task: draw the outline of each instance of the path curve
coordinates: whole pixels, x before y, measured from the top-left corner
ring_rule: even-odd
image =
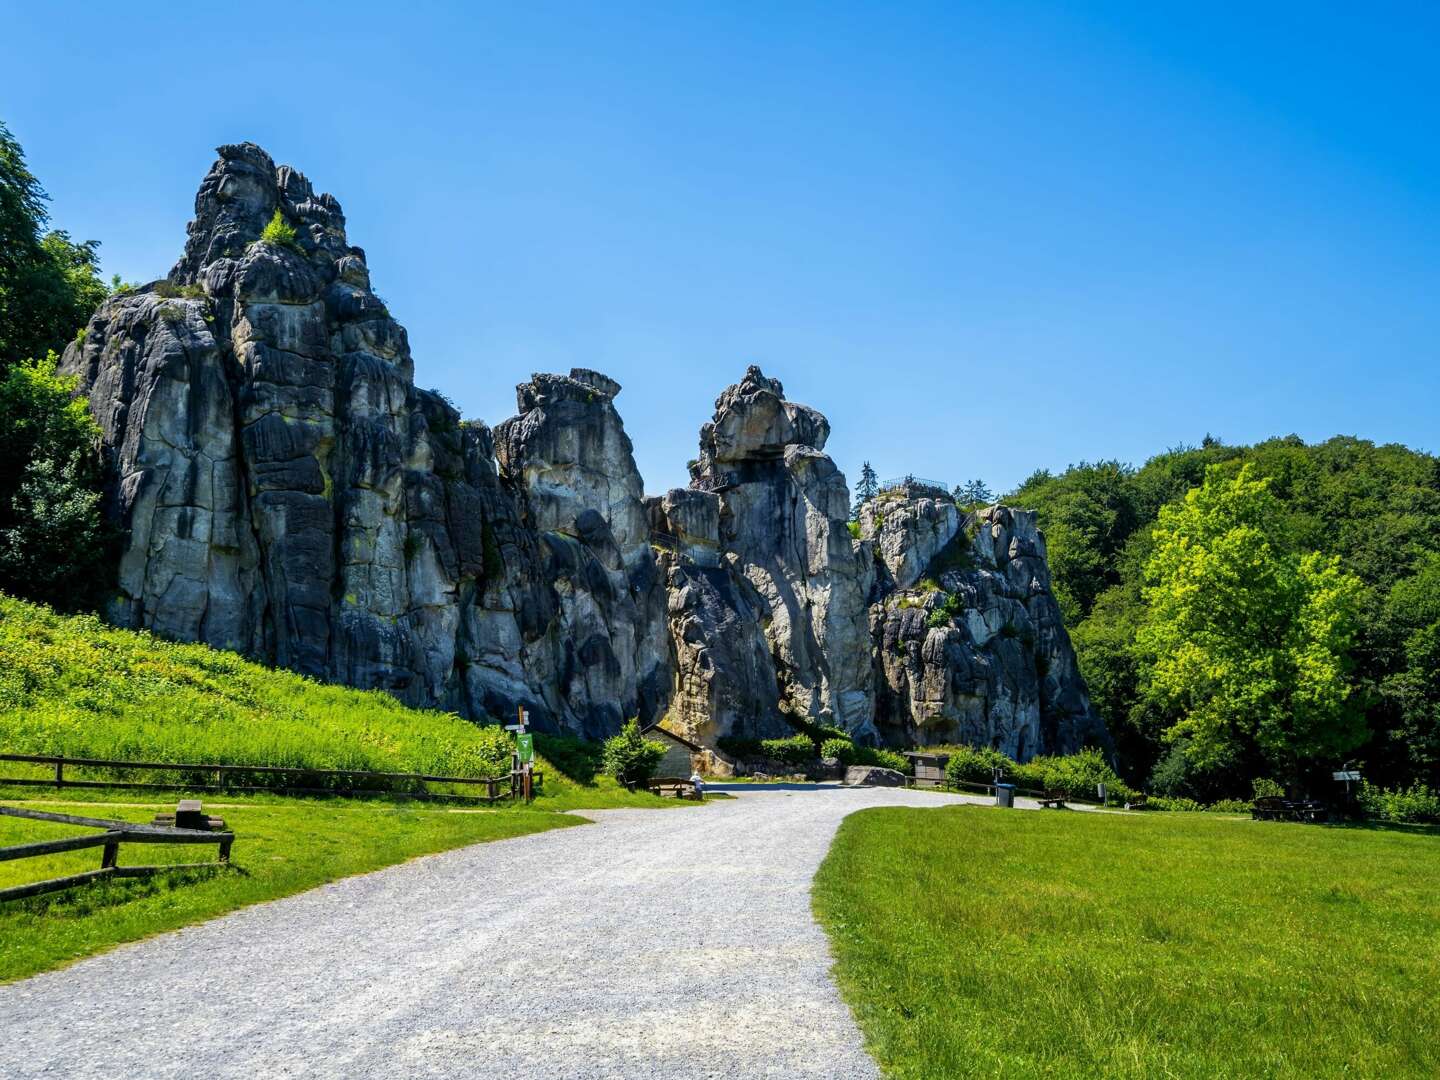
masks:
[[[843,816],[865,807],[977,801],[963,797],[888,788],[744,792],[734,799],[686,809],[586,811],[595,824],[466,847],[342,881],[109,952],[0,989],[0,1036],[6,1077],[256,1078],[505,1077],[589,1080],[599,1077],[879,1077],[852,1017],[829,979],[830,951],[810,912],[810,883]]]

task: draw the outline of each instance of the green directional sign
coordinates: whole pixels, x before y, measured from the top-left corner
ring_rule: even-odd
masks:
[[[517,735],[516,747],[518,759],[522,764],[533,762],[534,758],[534,734],[522,733]]]

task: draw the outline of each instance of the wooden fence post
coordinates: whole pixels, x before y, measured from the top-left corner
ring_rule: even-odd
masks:
[[[113,869],[117,864],[119,841],[118,837],[106,843],[103,847],[101,869]]]
[[[63,755],[59,755],[55,761],[55,786],[57,790],[61,788],[64,782],[63,775]]]

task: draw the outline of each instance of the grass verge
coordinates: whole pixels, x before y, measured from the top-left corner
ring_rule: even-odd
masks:
[[[1118,815],[1000,812],[976,806],[939,809],[871,809],[847,817],[815,881],[814,905],[838,956],[834,974],[882,1068],[893,1077],[1235,1077],[1431,1077],[1440,1073],[1440,834],[1312,827],[1195,815]]]
[[[0,983],[59,966],[112,946],[210,918],[247,905],[286,896],[341,878],[463,845],[580,824],[583,819],[532,809],[450,811],[430,806],[283,799],[267,796],[205,803],[208,811],[223,817],[237,836],[230,870],[174,872],[143,879],[107,881],[59,893],[0,904]],[[99,848],[0,863],[0,888],[96,868],[99,864]],[[29,808],[140,822],[148,821],[162,805],[173,809],[174,801],[147,804],[133,793],[117,793],[110,805],[94,800],[25,800]],[[121,845],[120,865],[199,861],[215,858],[211,846]],[[0,816],[0,846],[87,833],[88,829]]]

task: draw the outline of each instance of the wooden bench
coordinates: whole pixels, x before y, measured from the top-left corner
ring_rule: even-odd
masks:
[[[1051,790],[1047,792],[1037,800],[1042,808],[1066,809],[1066,796],[1064,792]]]
[[[687,778],[679,777],[657,777],[648,781],[646,786],[648,791],[662,797],[672,795],[677,798],[701,801],[702,796],[696,789],[694,782]]]

